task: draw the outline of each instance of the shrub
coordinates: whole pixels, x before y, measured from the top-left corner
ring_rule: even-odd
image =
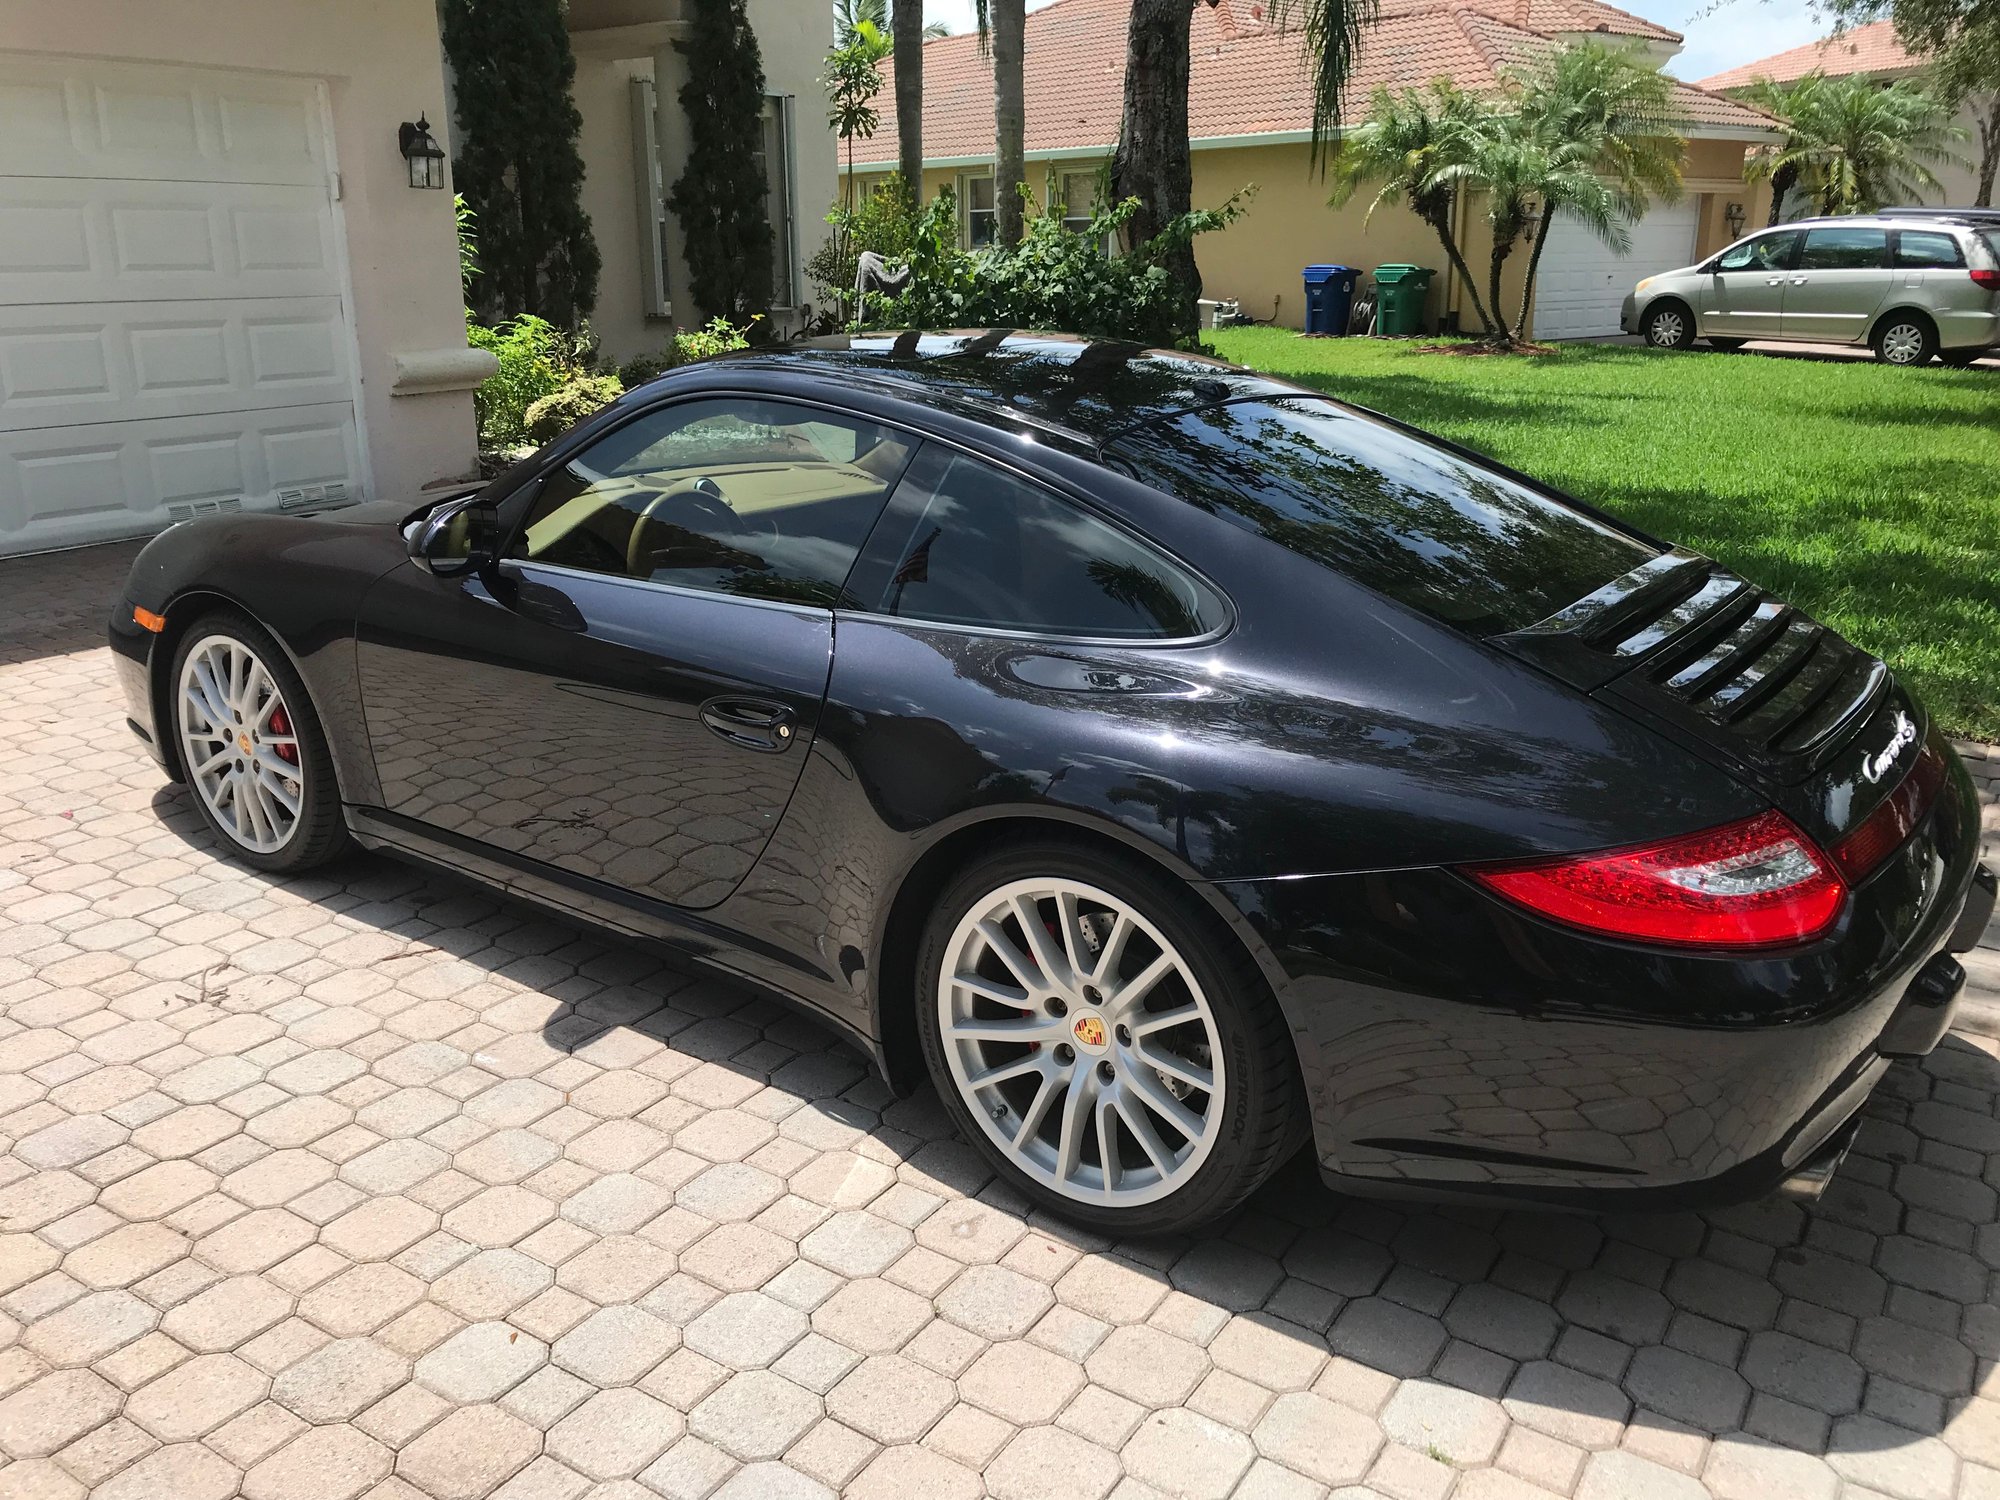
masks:
[[[578,423],[618,398],[625,389],[617,375],[588,375],[570,381],[551,393],[536,400],[525,410],[524,434],[531,443],[542,444],[560,436]]]
[[[573,101],[575,65],[563,0],[444,0],[439,9],[442,44],[454,75],[456,114],[454,180],[479,222],[479,265],[471,280],[471,303],[483,317],[497,319],[533,312],[566,327],[579,326],[595,304],[601,261],[581,199],[585,170],[578,143],[582,118]]]
[[[706,327],[679,332],[667,350],[639,354],[618,367],[617,376],[626,390],[634,389],[680,365],[716,354],[748,348],[748,335],[758,320],[755,316],[740,328],[721,317],[715,317]]]
[[[826,306],[843,306],[852,296],[861,252],[873,251],[892,261],[906,260],[912,251],[918,220],[917,204],[901,174],[893,174],[886,183],[851,209],[837,205],[825,217],[834,232],[808,262],[805,270]]]
[[[490,327],[482,325],[467,311],[467,344],[492,352],[501,361],[499,371],[481,384],[474,394],[481,443],[497,446],[523,441],[528,407],[583,374],[585,343],[543,319],[528,313]]]
[[[761,156],[765,83],[757,37],[748,20],[745,0],[691,0],[682,8],[690,27],[686,39],[673,44],[687,60],[688,78],[677,94],[687,125],[687,166],[668,194],[668,206],[686,229],[686,263],[689,293],[697,306],[731,316],[771,306],[774,284],[774,236],[766,212],[768,182]]]
[[[1058,218],[1034,212],[1027,220],[1022,242],[1015,248],[989,247],[969,252],[959,247],[955,203],[947,188],[917,217],[909,259],[913,273],[909,287],[893,298],[871,293],[862,312],[862,326],[929,328],[979,327],[1058,331],[1167,347],[1191,342],[1181,323],[1183,294],[1162,261],[1197,235],[1224,227],[1242,214],[1249,187],[1216,209],[1196,210],[1172,220],[1158,235],[1121,255],[1105,255],[1099,247],[1115,238],[1141,206],[1134,197],[1098,210],[1084,229],[1073,233]]]

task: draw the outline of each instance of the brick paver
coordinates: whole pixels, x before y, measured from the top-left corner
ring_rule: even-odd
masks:
[[[165,784],[124,730],[100,629],[132,549],[122,546],[0,564],[0,1496],[160,1500],[398,1500],[863,1497],[1356,1497],[1994,1500],[1999,1493],[2000,1044],[1964,1036],[1888,1077],[1836,1187],[1810,1210],[1771,1200],[1715,1214],[1600,1219],[1393,1207],[1333,1197],[1296,1166],[1225,1229],[1190,1240],[1112,1243],[1026,1210],[951,1133],[933,1097],[896,1101],[819,1027],[772,1002],[452,881],[365,856],[307,880],[263,878],[219,859],[185,797]],[[1975,750],[1991,835],[2000,829],[2000,753]],[[2000,947],[1969,963],[1989,998],[2000,994]]]

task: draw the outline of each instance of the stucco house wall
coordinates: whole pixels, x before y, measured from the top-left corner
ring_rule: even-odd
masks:
[[[669,226],[667,250],[671,316],[657,316],[646,306],[642,195],[634,157],[646,148],[633,122],[632,83],[644,79],[655,87],[657,148],[668,190],[686,161],[687,129],[676,95],[686,64],[673,45],[686,25],[674,0],[624,0],[615,8],[600,4],[572,3],[571,26],[578,67],[572,95],[583,121],[579,144],[586,170],[582,198],[603,262],[592,328],[604,356],[615,361],[663,348],[677,328],[697,327],[708,315],[689,295],[679,226]],[[828,237],[825,215],[837,191],[834,137],[826,126],[826,96],[818,80],[832,37],[831,9],[785,0],[751,0],[747,13],[759,44],[768,96],[788,101],[790,161],[783,165],[791,198],[790,232],[802,299],[814,300],[802,268]],[[802,315],[797,305],[772,314],[780,332],[794,328]]]

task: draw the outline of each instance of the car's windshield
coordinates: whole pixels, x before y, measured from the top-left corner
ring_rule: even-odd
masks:
[[[1226,404],[1149,423],[1118,436],[1105,456],[1148,484],[1239,524],[1399,601],[1475,634],[1491,634],[1530,625],[1657,555],[1657,548],[1583,512],[1380,421],[1324,401],[1303,397]]]

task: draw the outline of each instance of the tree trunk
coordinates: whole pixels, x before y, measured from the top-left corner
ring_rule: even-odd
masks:
[[[1025,0],[992,0],[991,16],[996,132],[995,177],[994,184],[996,237],[1001,246],[1015,246],[1022,237],[1023,217],[1020,187],[1024,180],[1024,48]]]
[[[1772,196],[1766,227],[1778,225],[1781,221],[1784,202],[1797,180],[1798,168],[1792,165],[1781,165],[1773,173],[1771,179]]]
[[[1465,286],[1482,326],[1482,332],[1491,333],[1495,322],[1480,297],[1475,278],[1464,259],[1450,226],[1451,203],[1448,199],[1442,213],[1429,219],[1451,265]]]
[[[1555,219],[1555,211],[1545,204],[1531,252],[1523,288],[1520,315],[1516,321],[1514,331],[1515,336],[1525,338],[1540,260]]]
[[[918,206],[923,202],[923,149],[922,145],[924,26],[921,0],[893,0],[892,27],[895,60],[893,66],[898,139],[898,168]]]
[[[1129,25],[1120,138],[1111,170],[1114,199],[1138,198],[1139,206],[1127,228],[1134,245],[1155,236],[1172,219],[1191,210],[1191,165],[1188,134],[1188,102],[1192,0],[1133,0]],[[1178,247],[1162,262],[1181,292],[1176,324],[1186,338],[1198,334],[1197,302],[1202,284],[1191,246]]]
[[[1513,235],[1496,236],[1490,255],[1489,272],[1489,299],[1493,311],[1494,328],[1490,338],[1493,343],[1510,347],[1515,341],[1515,335],[1505,321],[1502,293],[1502,267],[1513,246]]]
[[[1974,206],[1993,207],[1996,176],[2000,176],[2000,93],[1996,93],[1990,100],[1984,117],[1979,122],[1979,135],[1981,146]]]

